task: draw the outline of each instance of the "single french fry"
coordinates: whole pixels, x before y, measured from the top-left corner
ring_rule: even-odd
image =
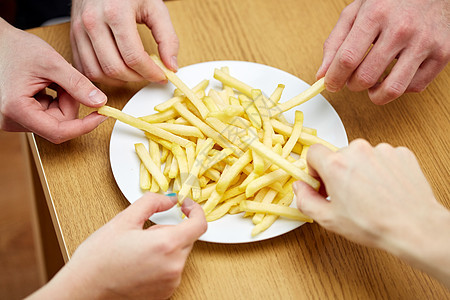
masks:
[[[204,136],[200,130],[197,127],[178,124],[162,123],[153,123],[154,126],[158,127],[174,134],[183,136],[200,138],[204,138]]]
[[[339,150],[339,148],[324,140],[316,136],[303,132],[302,132],[299,139],[302,144],[305,145],[310,146],[314,144],[321,144],[325,146],[331,150],[335,152],[338,150]]]
[[[189,171],[187,159],[185,151],[178,145],[173,145],[172,150],[172,152],[175,157],[178,164],[179,174],[181,182],[181,183],[185,182],[187,177],[189,173]]]
[[[141,161],[140,163],[140,188],[143,190],[150,190],[151,186],[151,176],[150,174]]]
[[[223,194],[219,193],[216,188],[214,190],[207,201],[206,202],[202,207],[206,216],[215,208],[220,201],[223,196]]]
[[[146,122],[139,119],[131,116],[117,109],[107,106],[103,106],[98,109],[98,113],[104,115],[114,118],[122,122],[132,126],[150,133],[154,135],[169,141],[183,146],[184,147],[191,143],[189,140],[182,138]]]
[[[208,116],[209,114],[210,116],[211,112],[215,112],[219,111],[219,106],[218,108],[217,104],[211,96],[205,96],[203,100],[203,103],[204,101],[206,107],[207,107],[209,111],[209,112]]]
[[[269,108],[270,108],[276,105],[280,100],[285,87],[285,85],[283,84],[278,84],[276,88],[273,92],[269,98]]]
[[[220,178],[221,175],[220,172],[211,168],[205,171],[204,176],[205,176],[213,181],[217,182]]]
[[[248,212],[258,213],[271,214],[280,216],[295,220],[312,223],[313,220],[307,216],[303,214],[297,209],[280,205],[269,203],[259,203],[252,201],[247,201],[245,200],[240,202],[240,206],[241,210]]]
[[[165,122],[171,119],[178,117],[178,113],[172,108],[165,111],[152,114],[145,116],[140,117],[139,119],[144,121],[148,123],[158,123]]]
[[[190,88],[182,81],[179,78],[175,73],[165,67],[161,60],[155,55],[150,55],[151,59],[161,68],[166,76],[170,82],[176,86],[191,102],[197,109],[204,119],[208,113],[208,110],[204,104]]]
[[[251,149],[256,152],[260,155],[266,160],[277,165],[279,167],[298,180],[302,180],[310,185],[315,189],[318,190],[320,183],[314,178],[309,175],[301,169],[294,166],[288,161],[258,141],[253,139],[250,137],[244,137],[240,139],[245,143],[248,144]]]
[[[160,151],[159,146],[156,142],[150,139],[149,140],[149,152],[150,156],[155,164],[160,170],[161,168],[160,155]],[[160,187],[155,177],[152,177],[152,181],[150,191],[151,192],[157,193],[158,192]]]
[[[300,137],[302,130],[303,123],[304,117],[302,112],[300,111],[295,111],[295,119],[293,129],[291,133],[291,135],[286,143],[283,148],[281,156],[285,158],[292,152],[292,150],[297,143]]]
[[[148,151],[142,143],[137,143],[136,145],[135,143],[135,148],[136,152],[143,163],[149,172],[156,180],[159,186],[163,191],[167,191],[168,189],[169,184],[166,178],[162,172],[160,167],[158,168],[156,164],[153,161]]]
[[[275,106],[270,109],[270,115],[273,117],[278,115],[281,113],[291,109],[292,108],[300,105],[306,102],[317,95],[325,89],[324,77],[316,82],[306,90],[301,93],[293,98],[285,102],[279,104]]]
[[[171,168],[172,163],[173,155],[170,151],[168,155],[168,156],[165,162],[165,164],[163,169],[163,173],[167,178],[171,178],[169,176],[169,172]]]
[[[306,161],[307,157],[307,153],[309,149],[310,146],[303,146],[302,150],[300,154],[300,158]],[[306,165],[304,170],[308,173],[309,172],[308,169],[307,165]]]
[[[224,171],[217,184],[216,189],[219,193],[224,193],[234,178],[240,174],[246,165],[248,165],[252,160],[251,150],[247,150],[227,171]]]
[[[222,83],[235,89],[249,97],[251,97],[251,93],[252,87],[224,72],[219,69],[215,69],[214,72],[214,78],[222,82]]]
[[[168,174],[168,178],[172,178],[173,179],[179,176],[179,171],[178,162],[175,156],[173,156],[169,170]]]

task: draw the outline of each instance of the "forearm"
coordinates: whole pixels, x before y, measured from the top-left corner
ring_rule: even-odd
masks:
[[[79,299],[107,299],[95,286],[90,286],[86,278],[82,278],[75,271],[71,269],[69,265],[66,265],[45,285],[26,298],[27,300],[50,299],[72,299],[70,300]]]
[[[407,216],[410,218],[403,223],[407,226],[397,226],[388,234],[381,247],[409,263],[411,265],[424,271],[439,280],[450,289],[450,211],[438,204],[425,212],[420,212],[415,216]]]

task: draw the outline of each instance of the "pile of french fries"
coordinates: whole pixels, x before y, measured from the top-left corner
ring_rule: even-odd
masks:
[[[285,85],[279,84],[270,96],[266,97],[262,92],[231,76],[227,67],[214,70],[214,78],[223,83],[220,90],[207,89],[210,80],[203,80],[191,89],[174,73],[166,68],[156,56],[151,57],[164,72],[169,81],[176,86],[173,97],[155,107],[156,113],[137,118],[109,106],[100,107],[98,113],[115,118],[138,129],[143,130],[149,142],[148,147],[141,143],[135,144],[136,153],[140,159],[140,186],[142,190],[156,192],[172,190],[177,193],[180,204],[188,197],[201,204],[208,222],[216,220],[228,214],[244,213],[243,217],[251,218],[254,224],[252,236],[259,234],[271,226],[279,216],[306,222],[313,222],[310,218],[294,208],[289,207],[294,197],[292,185],[295,180],[302,180],[318,190],[319,182],[308,174],[307,165],[305,159],[309,146],[318,142],[336,151],[335,146],[318,137],[315,129],[303,126],[303,113],[295,110],[295,123],[289,123],[283,115],[284,112],[305,102],[317,95],[324,89],[323,79],[318,81],[308,89],[297,96],[283,103],[279,103]]]

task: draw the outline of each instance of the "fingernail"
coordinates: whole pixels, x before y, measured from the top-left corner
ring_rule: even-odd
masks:
[[[101,104],[105,102],[106,100],[106,95],[101,92],[98,90],[92,90],[89,95],[89,98],[93,104]]]
[[[170,201],[174,203],[175,205],[178,201],[178,198],[176,193],[169,193],[165,195],[168,197],[169,197]]]
[[[178,69],[177,57],[176,56],[172,56],[171,60],[170,64],[171,62],[171,67],[173,71],[177,71]]]
[[[108,116],[101,116],[103,117],[100,123],[100,124],[104,122],[104,121],[108,119]]]
[[[295,194],[297,194],[299,188],[298,184],[299,186],[299,182],[297,181],[296,180],[293,184],[293,189]]]
[[[186,208],[188,208],[192,206],[193,204],[194,206],[194,202],[193,200],[189,198],[185,198],[185,200],[183,202],[183,206]]]

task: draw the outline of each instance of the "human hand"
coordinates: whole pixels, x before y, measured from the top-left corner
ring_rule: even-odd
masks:
[[[365,140],[355,140],[347,147],[334,152],[321,145],[311,146],[308,152],[307,161],[311,175],[322,180],[325,190],[319,193],[301,180],[293,184],[297,199],[297,207],[325,228],[335,232],[357,243],[386,250],[429,272],[450,286],[450,260],[447,255],[450,248],[450,237],[447,231],[441,229],[450,226],[450,213],[437,202],[429,185],[413,153],[405,147],[395,148],[387,144],[380,144],[374,148]],[[325,199],[329,196],[330,200]]]
[[[91,131],[99,125],[106,118],[96,113],[92,113],[82,119],[78,119],[78,111],[80,103],[92,107],[101,107],[106,101],[106,96],[85,77],[74,68],[49,45],[36,36],[14,28],[0,18],[0,129],[7,131],[31,131],[54,143],[60,143]],[[45,88],[57,85],[58,98],[54,99],[45,94]]]
[[[80,71],[93,81],[116,85],[131,81],[143,81],[160,82],[166,80],[164,73],[150,58],[144,48],[135,23],[144,24],[150,28],[153,36],[158,45],[158,50],[163,63],[170,69],[174,71],[178,70],[177,58],[179,42],[171,21],[167,8],[162,0],[135,0],[131,1],[113,0],[73,0],[71,18],[71,40],[74,64]]]
[[[358,91],[368,89],[370,99],[376,104],[385,104],[397,98],[406,92],[419,92],[425,89],[428,85],[446,65],[450,59],[450,5],[448,0],[355,0],[343,10],[337,24],[324,44],[323,62],[317,73],[317,78],[325,77],[325,83],[328,90],[333,92],[341,89],[346,84],[351,91]],[[381,78],[384,72],[395,58],[399,58],[386,78]],[[373,43],[373,48],[365,55]]]
[[[207,224],[201,206],[187,198],[181,208],[183,212],[187,217],[183,222],[177,225],[154,225],[147,229],[143,229],[144,222],[155,213],[167,210],[174,206],[177,202],[176,197],[169,197],[153,193],[147,193],[94,233],[80,245],[69,262],[55,277],[46,288],[35,294],[36,298],[55,298],[50,295],[57,295],[61,299],[74,297],[81,299],[114,299],[118,298],[143,299],[166,299],[170,297],[180,282],[185,263],[194,243],[207,230]]]

